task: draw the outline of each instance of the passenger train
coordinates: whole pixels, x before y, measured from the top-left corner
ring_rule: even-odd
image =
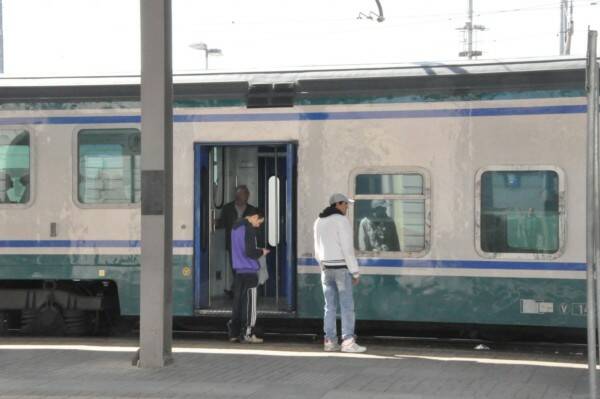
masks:
[[[357,318],[364,321],[508,326],[578,328],[585,327],[585,267],[586,118],[585,59],[363,66],[258,72],[189,74],[174,76],[173,316],[227,316],[232,302],[225,293],[233,279],[227,261],[224,229],[218,227],[222,206],[232,200],[236,186],[247,185],[251,203],[267,211],[262,244],[274,249],[267,258],[269,278],[259,289],[259,313],[264,317],[319,320],[324,312],[319,267],[314,258],[312,224],[334,191],[345,193],[357,200],[349,210],[362,277],[354,292]],[[0,78],[0,325],[27,332],[86,333],[115,316],[138,316],[140,293],[140,159],[143,153],[140,126],[139,76],[75,78]]]

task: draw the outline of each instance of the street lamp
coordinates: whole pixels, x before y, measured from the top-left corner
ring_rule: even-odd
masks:
[[[202,42],[197,42],[199,43],[194,43],[189,46],[190,47],[194,49],[204,51],[205,57],[205,68],[207,71],[208,67],[208,59],[209,55],[222,56],[223,54],[222,50],[218,48],[208,48],[207,44]]]

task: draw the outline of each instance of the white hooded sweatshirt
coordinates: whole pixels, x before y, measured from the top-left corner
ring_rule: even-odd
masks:
[[[354,277],[358,277],[359,269],[357,261],[354,253],[352,233],[352,228],[348,218],[338,213],[335,213],[330,215],[318,218],[314,224],[314,241],[315,257],[322,269],[326,266],[341,266],[345,265]]]

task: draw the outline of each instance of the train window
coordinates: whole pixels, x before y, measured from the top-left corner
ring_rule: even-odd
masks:
[[[16,129],[2,129],[0,132],[0,204],[24,204],[29,202],[30,198],[30,136],[27,131]]]
[[[425,174],[411,171],[404,173],[362,173],[355,176],[354,233],[355,248],[362,253],[377,253],[381,255],[387,253],[414,253],[421,254],[426,250],[429,233],[426,220],[428,201]]]
[[[561,246],[561,231],[562,219],[560,201],[562,191],[559,183],[559,172],[555,170],[536,170],[528,167],[515,170],[488,170],[480,173],[479,206],[480,229],[479,234],[481,251],[488,254],[532,254],[536,256],[540,254],[556,254]]]
[[[381,194],[396,194],[400,195],[409,194],[415,194],[422,195],[424,191],[423,182],[423,177],[419,174],[403,174],[399,175],[389,174],[362,174],[356,176],[356,195]]]
[[[136,129],[88,129],[79,131],[78,136],[78,199],[81,204],[103,204],[114,205],[139,203],[141,196],[141,176],[140,171],[141,149],[140,132]]]

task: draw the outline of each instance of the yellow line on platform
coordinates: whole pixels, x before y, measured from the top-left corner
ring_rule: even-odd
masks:
[[[582,369],[587,369],[587,364],[579,363],[561,362],[513,359],[501,359],[489,358],[467,357],[441,356],[406,355],[395,355],[396,358],[401,359],[417,359],[438,361],[451,362],[469,362],[485,364],[504,365],[530,366],[547,367]]]
[[[361,354],[334,352],[294,351],[287,350],[265,349],[260,349],[256,346],[252,347],[257,349],[209,348],[196,348],[174,347],[172,351],[176,353],[212,354],[233,355],[275,356],[284,357],[334,357],[372,359],[384,359],[399,360],[392,356],[386,356],[367,354],[365,353]],[[17,344],[15,345],[0,345],[0,350],[62,350],[85,351],[112,352],[134,352],[138,350],[138,347],[130,346],[105,346],[83,345],[43,345],[35,344],[29,345]]]
[[[434,356],[409,354],[379,355],[366,353],[358,354],[335,352],[307,351],[300,349],[296,350],[282,349],[261,349],[261,344],[239,348],[173,347],[173,353],[188,354],[240,355],[283,357],[340,358],[378,359],[397,360],[417,359],[446,362],[469,362],[483,364],[498,365],[529,366],[563,368],[578,369],[587,369],[587,364],[582,363],[517,359],[510,359],[456,356]],[[0,345],[0,350],[61,350],[134,353],[138,350],[138,346],[69,345],[55,344],[10,344],[8,345]]]

